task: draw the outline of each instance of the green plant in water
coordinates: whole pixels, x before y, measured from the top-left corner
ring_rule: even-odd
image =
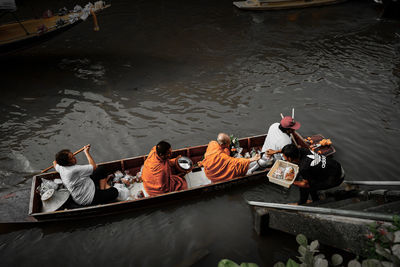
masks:
[[[236,263],[228,259],[223,259],[218,263],[218,267],[258,267],[258,265],[254,263],[242,263],[239,265]]]
[[[369,229],[370,231],[366,236],[368,240],[368,247],[367,252],[369,256],[367,261],[374,262],[375,265],[369,265],[372,266],[400,266],[400,216],[396,215],[393,218],[392,226],[386,226],[381,222],[376,222],[370,225]]]
[[[286,263],[286,266],[283,262],[279,262],[274,265],[274,267],[325,267],[329,266],[329,262],[325,258],[325,254],[315,254],[319,252],[318,247],[319,249],[319,244],[318,240],[314,240],[309,245],[307,238],[302,234],[296,235],[296,240],[299,245],[298,250],[300,256],[297,257],[300,263],[298,263],[290,258]],[[331,259],[331,266],[339,266],[343,263],[343,258],[338,254],[334,254]]]
[[[392,226],[386,226],[380,222],[373,223],[369,228],[370,232],[366,236],[368,239],[368,246],[369,258],[360,263],[357,258],[349,261],[347,267],[396,267],[400,266],[400,216],[396,215],[393,218]],[[286,263],[280,262],[276,263],[273,267],[317,267],[342,266],[343,258],[341,255],[337,254],[332,255],[330,264],[323,254],[318,254],[319,242],[315,240],[308,244],[308,239],[302,234],[296,235],[296,240],[299,245],[298,250],[300,256],[297,257],[300,263],[290,258]],[[243,263],[239,265],[230,260],[224,259],[219,262],[218,267],[258,267],[258,265],[253,263]]]

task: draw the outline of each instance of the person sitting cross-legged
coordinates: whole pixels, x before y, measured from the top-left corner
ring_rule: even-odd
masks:
[[[63,183],[70,193],[72,198],[76,204],[84,206],[98,204],[108,203],[114,201],[118,195],[118,190],[115,188],[110,186],[107,182],[111,177],[109,172],[102,166],[98,167],[90,154],[90,145],[84,146],[84,152],[89,164],[85,165],[77,165],[77,160],[70,150],[66,149],[59,151],[56,155],[56,159],[53,163],[54,168],[58,172]]]
[[[218,182],[232,179],[238,177],[246,175],[249,169],[250,163],[259,160],[261,155],[257,154],[251,158],[235,158],[230,156],[230,151],[229,149],[231,140],[229,136],[224,133],[219,133],[216,141],[211,141],[208,145],[206,152],[204,156],[204,160],[201,161],[200,165],[204,167],[204,171],[208,179],[209,179],[213,182]]]
[[[171,146],[168,142],[164,141],[160,141],[157,145],[153,147],[144,163],[142,174],[143,185],[146,192],[149,196],[155,196],[166,193],[180,190],[187,189],[187,184],[186,180],[182,177],[173,173],[173,168],[176,164],[177,158],[171,159],[172,151]]]

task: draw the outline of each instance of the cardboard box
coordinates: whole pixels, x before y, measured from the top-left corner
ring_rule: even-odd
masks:
[[[267,176],[268,177],[270,182],[280,185],[284,187],[289,188],[293,183],[296,178],[299,171],[299,169],[298,165],[285,161],[281,160],[277,160],[272,167],[268,173]],[[290,181],[283,178],[281,179],[276,178],[272,175],[281,167],[282,167],[285,169],[288,167],[293,167],[293,168],[295,172],[294,179]]]

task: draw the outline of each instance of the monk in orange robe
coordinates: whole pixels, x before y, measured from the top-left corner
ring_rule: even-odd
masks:
[[[153,147],[144,163],[142,174],[143,185],[145,190],[149,196],[154,196],[162,194],[169,192],[177,191],[187,189],[187,183],[185,179],[179,176],[172,173],[171,167],[175,166],[176,162],[176,158],[170,160],[172,152],[171,145],[164,141],[160,141],[157,145]]]
[[[217,141],[211,141],[208,146],[205,154],[204,159],[201,164],[204,168],[205,173],[208,178],[213,182],[218,182],[232,179],[236,177],[245,176],[249,168],[250,162],[256,161],[261,158],[259,154],[249,159],[243,158],[235,158],[230,156],[230,152],[229,148],[230,144],[230,137],[224,133],[220,133],[218,136]]]

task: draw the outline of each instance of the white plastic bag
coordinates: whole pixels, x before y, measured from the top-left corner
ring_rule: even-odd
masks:
[[[123,184],[117,183],[113,185],[118,191],[118,195],[117,200],[119,201],[123,201],[127,200],[130,196],[130,192],[129,189]]]

